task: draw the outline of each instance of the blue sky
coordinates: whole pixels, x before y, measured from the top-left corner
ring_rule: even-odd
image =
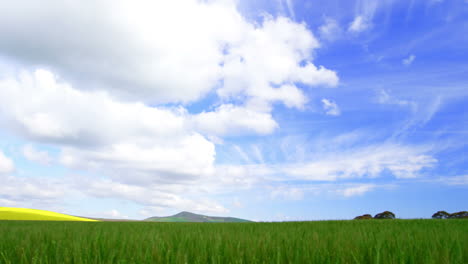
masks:
[[[131,1],[96,1],[74,4],[50,0],[40,2],[23,0],[0,4],[0,177],[0,205],[43,209],[85,216],[140,219],[171,214],[184,210],[211,215],[227,215],[262,221],[349,219],[365,213],[375,214],[388,209],[401,218],[427,218],[440,209],[450,212],[466,210],[468,175],[467,159],[468,107],[468,2],[463,0],[310,1],[282,0],[143,1],[137,5]]]

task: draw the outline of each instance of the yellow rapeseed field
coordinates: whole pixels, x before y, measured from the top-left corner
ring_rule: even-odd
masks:
[[[98,221],[96,220],[72,216],[54,212],[42,210],[22,208],[4,207],[0,207],[0,220],[27,220],[50,221]]]

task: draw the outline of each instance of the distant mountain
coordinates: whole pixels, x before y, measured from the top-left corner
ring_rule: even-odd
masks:
[[[251,221],[243,219],[231,217],[220,217],[208,216],[186,212],[185,211],[174,215],[165,217],[151,217],[144,220],[144,221],[165,222],[251,222]]]

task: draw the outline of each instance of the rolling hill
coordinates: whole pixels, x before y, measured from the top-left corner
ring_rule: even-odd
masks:
[[[22,208],[6,207],[0,207],[0,220],[25,220],[48,221],[99,221],[95,220],[81,217],[72,216],[64,214],[49,211],[33,209]]]
[[[185,211],[171,216],[161,217],[151,217],[144,220],[144,221],[163,222],[251,222],[251,221],[243,219],[231,217],[220,217],[208,216],[186,212]]]

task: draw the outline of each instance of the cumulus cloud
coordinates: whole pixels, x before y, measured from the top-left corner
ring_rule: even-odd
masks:
[[[407,58],[403,59],[402,62],[405,66],[407,66],[411,65],[414,61],[416,57],[414,54],[412,54]]]
[[[153,207],[161,207],[172,208],[182,210],[189,210],[199,212],[224,213],[228,212],[228,209],[214,201],[206,199],[191,199],[185,198],[175,193],[191,190],[189,188],[178,185],[171,185],[169,184],[162,187],[158,185],[145,185],[147,186],[135,185],[122,183],[108,179],[91,179],[80,177],[79,181],[74,184],[86,194],[95,197],[115,198],[129,200],[145,206],[149,209]],[[166,189],[172,189],[173,189],[169,191]]]
[[[59,81],[55,75],[45,70],[38,70],[32,73],[24,72],[15,79],[11,78],[0,80],[0,114],[10,128],[30,139],[44,143],[52,143],[59,148],[58,162],[66,167],[97,172],[109,177],[111,192],[108,197],[118,197],[139,202],[143,202],[124,192],[115,192],[113,186],[129,186],[136,189],[141,193],[144,188],[148,193],[154,190],[152,186],[159,186],[159,195],[154,195],[152,201],[148,206],[164,206],[182,209],[198,208],[199,211],[209,211],[212,202],[205,201],[199,206],[194,206],[200,202],[177,194],[188,192],[170,188],[174,185],[185,186],[202,185],[192,192],[200,194],[208,190],[213,191],[234,183],[240,188],[251,185],[252,180],[248,178],[257,171],[246,168],[238,169],[214,165],[216,152],[214,144],[200,133],[227,135],[250,131],[254,133],[270,133],[277,125],[269,113],[256,112],[247,108],[230,105],[222,105],[212,113],[206,112],[192,116],[183,108],[150,107],[142,103],[121,102],[103,92],[78,90],[65,82]],[[51,163],[51,158],[46,152],[35,149],[31,144],[22,149],[26,158],[46,164]],[[2,154],[0,161],[2,171],[7,173],[13,170],[12,162]],[[221,205],[217,204],[212,207],[219,212],[226,210]],[[70,188],[76,190],[87,189],[72,184]],[[98,182],[89,185],[103,188]],[[24,100],[25,93],[29,95],[30,100]],[[88,192],[87,195],[95,195],[99,192]],[[131,192],[136,196],[137,192]]]
[[[54,159],[52,159],[47,151],[44,151],[38,150],[31,145],[27,145],[22,148],[22,152],[25,158],[31,161],[37,162],[43,165],[49,165],[52,161]]]
[[[33,178],[17,177],[10,175],[2,176],[2,183],[0,186],[0,199],[2,199],[13,205],[20,205],[24,206],[31,205],[53,205],[60,202],[59,201],[65,194],[67,187],[62,181],[53,180],[48,178]]]
[[[57,144],[62,147],[59,159],[62,164],[75,168],[99,168],[108,166],[112,170],[124,170],[149,171],[159,175],[168,172],[171,178],[175,175],[198,175],[201,171],[211,168],[215,154],[214,144],[191,128],[191,121],[184,108],[164,108],[150,107],[140,103],[118,102],[103,92],[80,91],[63,82],[58,82],[53,74],[42,69],[31,74],[25,72],[16,80],[12,79],[0,80],[0,110],[10,127],[33,140]],[[26,146],[24,153],[27,157],[44,162],[50,161],[46,155]],[[23,100],[26,93],[31,100]]]
[[[145,206],[149,211],[159,207],[218,212],[228,212],[223,205],[208,199],[203,194],[247,188],[272,176],[275,170],[269,166],[217,165],[214,138],[250,134],[268,135],[280,127],[272,115],[275,104],[284,104],[287,108],[303,109],[309,100],[301,86],[335,86],[340,82],[336,72],[314,62],[314,51],[320,47],[319,42],[304,23],[297,23],[288,18],[265,16],[262,21],[254,22],[247,20],[238,12],[235,1],[227,0],[204,1],[190,0],[159,1],[145,0],[140,2],[100,0],[75,3],[53,0],[39,1],[0,1],[0,55],[14,64],[0,80],[0,120],[14,133],[33,142],[21,149],[27,159],[49,165],[53,160],[47,152],[35,148],[33,144],[52,145],[58,149],[57,162],[69,168],[86,170],[106,177],[77,180],[66,179],[57,183],[40,178],[30,179],[9,176],[0,198],[14,203],[25,199],[55,201],[66,191],[81,192],[88,196],[126,199]],[[212,110],[195,114],[189,113],[184,104],[199,100],[211,92],[221,103]],[[0,152],[0,173],[11,173],[14,168],[13,162]],[[27,187],[15,196],[11,191],[23,185]],[[291,11],[293,2],[285,1]],[[263,160],[261,153],[255,159]]]
[[[319,47],[317,40],[304,24],[299,24],[282,17],[276,19],[266,16],[263,22],[257,24],[247,21],[236,9],[235,1],[208,1],[186,0],[162,1],[143,1],[136,5],[131,1],[120,1],[98,0],[74,5],[62,1],[50,0],[37,3],[24,0],[0,3],[0,33],[3,37],[0,46],[1,54],[28,65],[46,65],[67,78],[77,87],[104,89],[125,98],[156,103],[195,101],[223,83],[220,95],[244,95],[282,102],[287,94],[277,90],[275,85],[293,85],[293,81],[309,84],[335,85],[339,79],[334,71],[312,65],[311,51]],[[286,97],[285,102],[296,106],[304,102],[290,103]],[[40,27],[54,30],[39,31]],[[307,65],[300,66],[305,59]]]
[[[192,116],[183,108],[150,107],[141,103],[121,102],[111,97],[106,92],[88,91],[81,91],[62,81],[49,71],[39,70],[32,73],[24,72],[15,79],[11,78],[0,80],[0,108],[1,116],[12,129],[29,138],[44,143],[52,143],[59,147],[58,161],[63,165],[72,168],[103,173],[109,177],[112,183],[136,186],[139,192],[155,183],[163,187],[148,206],[171,206],[182,209],[198,208],[199,211],[209,211],[210,202],[205,202],[205,206],[194,207],[196,203],[192,199],[177,195],[181,190],[166,187],[176,184],[183,186],[191,186],[199,183],[211,191],[234,184],[239,188],[249,187],[255,179],[248,178],[262,169],[239,168],[226,166],[215,166],[215,145],[198,132],[226,135],[251,131],[255,133],[269,133],[278,126],[269,113],[258,112],[242,107],[231,105],[222,105],[212,113],[206,112]],[[29,159],[47,164],[51,162],[51,157],[46,152],[35,149],[31,144],[23,148],[23,154]],[[11,161],[2,154],[0,158],[0,167],[3,172],[11,172],[13,167]],[[109,196],[128,199],[134,197],[122,192],[114,192]],[[213,206],[219,213],[226,209],[220,205]],[[30,100],[24,100],[25,93],[29,95]],[[78,191],[83,187],[72,187]]]
[[[319,47],[319,43],[305,25],[293,23],[288,18],[279,18],[275,20],[268,19],[264,22],[263,28],[252,31],[244,37],[243,44],[237,47],[233,47],[224,62],[223,70],[224,74],[223,85],[216,93],[223,98],[232,98],[244,93],[248,99],[268,103],[281,102],[289,107],[302,108],[307,99],[301,90],[296,87],[293,83],[298,82],[310,85],[320,85],[335,86],[339,82],[336,73],[321,66],[317,67],[309,61],[312,50]],[[305,65],[300,64],[306,60]]]
[[[235,106],[231,104],[226,104],[220,106],[213,111],[209,112],[203,112],[193,116],[193,120],[197,129],[206,133],[222,136],[227,135],[237,135],[245,133],[253,132],[257,134],[271,134],[278,126],[277,122],[272,117],[270,113],[266,112],[254,111],[244,107]]]
[[[336,102],[334,102],[330,100],[326,99],[322,99],[321,101],[323,105],[323,109],[324,109],[326,114],[329,115],[336,116],[340,115],[341,112]]]
[[[13,160],[8,157],[0,150],[0,176],[1,180],[0,189],[0,203],[4,206],[19,207],[42,208],[57,209],[68,188],[64,181],[45,177],[30,178],[28,177],[19,177],[11,174],[16,169]]]
[[[245,23],[242,18],[230,4],[213,3],[201,3],[195,0],[163,1],[143,1],[137,5],[130,1],[112,1],[104,0],[81,2],[77,5],[55,0],[44,1],[40,3],[22,0],[13,2],[1,2],[0,33],[11,37],[4,38],[0,45],[1,52],[28,64],[45,64],[76,80],[85,75],[88,85],[103,85],[126,97],[145,99],[162,102],[195,100],[212,88],[220,77],[221,71],[219,65],[222,60],[222,48],[226,41],[236,38]],[[54,30],[39,31],[40,27]],[[33,46],[26,43],[35,43]]]
[[[137,137],[152,134],[154,138],[167,138],[181,135],[184,130],[183,110],[160,108],[152,108],[140,103],[128,103],[116,101],[105,92],[80,91],[64,82],[58,81],[56,76],[49,71],[43,70],[37,70],[33,73],[23,72],[17,79],[11,78],[0,80],[0,109],[5,119],[10,122],[14,129],[31,138],[45,142],[51,142],[69,145],[102,145]],[[24,100],[25,95],[29,95],[30,100]],[[164,122],[164,126],[159,125]]]
[[[13,172],[15,168],[14,163],[9,157],[5,156],[5,155],[0,149],[0,175],[3,174],[5,174]]]

